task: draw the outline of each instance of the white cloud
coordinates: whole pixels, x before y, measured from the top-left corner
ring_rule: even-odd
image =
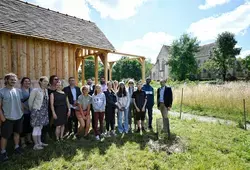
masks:
[[[126,19],[136,14],[138,9],[144,2],[149,1],[147,0],[104,0],[86,0],[88,3],[100,13],[102,18],[110,17],[111,18],[117,20]]]
[[[175,37],[163,32],[150,32],[148,33],[147,33],[141,38],[130,41],[125,41],[123,44],[118,50],[119,51],[126,53],[134,54],[142,56],[144,56],[149,59],[151,59],[151,63],[155,63],[158,53],[159,53],[162,46],[163,45],[170,45],[174,39]],[[114,61],[112,60],[117,60],[117,58],[119,57],[111,55],[109,60]]]
[[[243,35],[247,32],[246,31],[250,26],[250,2],[246,2],[246,3],[238,7],[234,10],[230,12],[224,13],[220,15],[211,17],[205,18],[194,23],[192,23],[188,29],[188,32],[190,32],[195,36],[197,36],[200,41],[208,41],[216,39],[217,35],[225,31],[228,31],[238,35],[238,34]]]
[[[214,7],[218,5],[222,5],[230,2],[232,0],[205,0],[205,4],[204,5],[200,5],[199,8],[199,9],[204,10]]]
[[[240,55],[236,56],[238,58],[244,58],[249,55],[250,55],[250,50],[243,50],[245,51],[241,51]]]
[[[42,7],[51,9],[52,10],[59,11],[59,12],[73,16],[87,20],[90,20],[90,11],[87,2],[84,0],[26,0],[29,2],[38,5]]]

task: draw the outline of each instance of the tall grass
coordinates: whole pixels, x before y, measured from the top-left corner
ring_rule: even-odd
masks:
[[[179,110],[181,99],[181,89],[183,88],[184,91],[183,104],[184,111],[192,112],[194,113],[212,116],[233,120],[238,121],[243,118],[243,99],[247,100],[246,101],[246,109],[248,113],[248,121],[250,117],[250,83],[242,82],[229,82],[231,83],[226,83],[222,85],[201,84],[195,85],[183,85],[173,88],[174,100],[174,108]]]

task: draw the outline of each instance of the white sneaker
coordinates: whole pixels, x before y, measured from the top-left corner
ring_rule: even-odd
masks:
[[[48,146],[48,144],[42,143],[40,143],[39,146],[44,147]]]
[[[34,145],[33,150],[40,150],[44,149],[42,146],[38,145]]]
[[[99,135],[97,135],[96,138],[97,141],[101,140],[100,139]]]
[[[110,132],[107,132],[105,135],[105,137],[111,137],[110,134]]]

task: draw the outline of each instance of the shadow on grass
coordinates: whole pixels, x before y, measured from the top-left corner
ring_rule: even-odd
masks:
[[[134,133],[118,135],[115,137],[106,138],[102,141],[96,141],[94,136],[95,135],[91,134],[89,140],[83,139],[77,140],[79,139],[71,138],[61,142],[57,142],[51,141],[49,142],[49,146],[43,150],[39,151],[34,151],[31,146],[26,148],[23,156],[15,155],[10,155],[10,160],[6,162],[0,164],[0,169],[6,169],[10,170],[19,169],[27,169],[34,168],[38,166],[43,162],[48,162],[54,159],[61,158],[65,159],[65,160],[70,162],[78,152],[82,152],[86,158],[92,153],[98,149],[100,155],[105,155],[107,151],[114,143],[116,147],[119,148],[123,147],[127,142],[139,144],[139,149],[144,150],[147,146],[150,139],[154,141],[158,140],[157,134],[154,132],[147,132],[143,134]],[[10,141],[8,145],[12,147],[13,145],[13,141]],[[12,148],[9,148],[8,151],[12,151]],[[171,139],[168,143],[171,142],[172,138]]]

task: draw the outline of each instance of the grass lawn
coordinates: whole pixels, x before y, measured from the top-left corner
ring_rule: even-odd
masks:
[[[194,121],[182,120],[171,118],[171,127],[172,131],[175,135],[180,136],[183,141],[185,141],[186,149],[185,153],[176,153],[169,155],[164,151],[152,152],[147,143],[150,139],[157,140],[156,134],[152,132],[148,132],[144,135],[134,134],[129,134],[123,136],[119,135],[115,138],[108,138],[101,142],[96,141],[92,138],[88,140],[83,139],[79,140],[72,139],[59,143],[51,143],[44,151],[34,151],[28,148],[23,157],[17,156],[11,156],[11,160],[0,165],[0,169],[16,170],[25,169],[39,169],[43,170],[68,169],[120,169],[118,170],[127,169],[189,169],[250,169],[250,133],[241,129],[225,125],[204,123]]]

